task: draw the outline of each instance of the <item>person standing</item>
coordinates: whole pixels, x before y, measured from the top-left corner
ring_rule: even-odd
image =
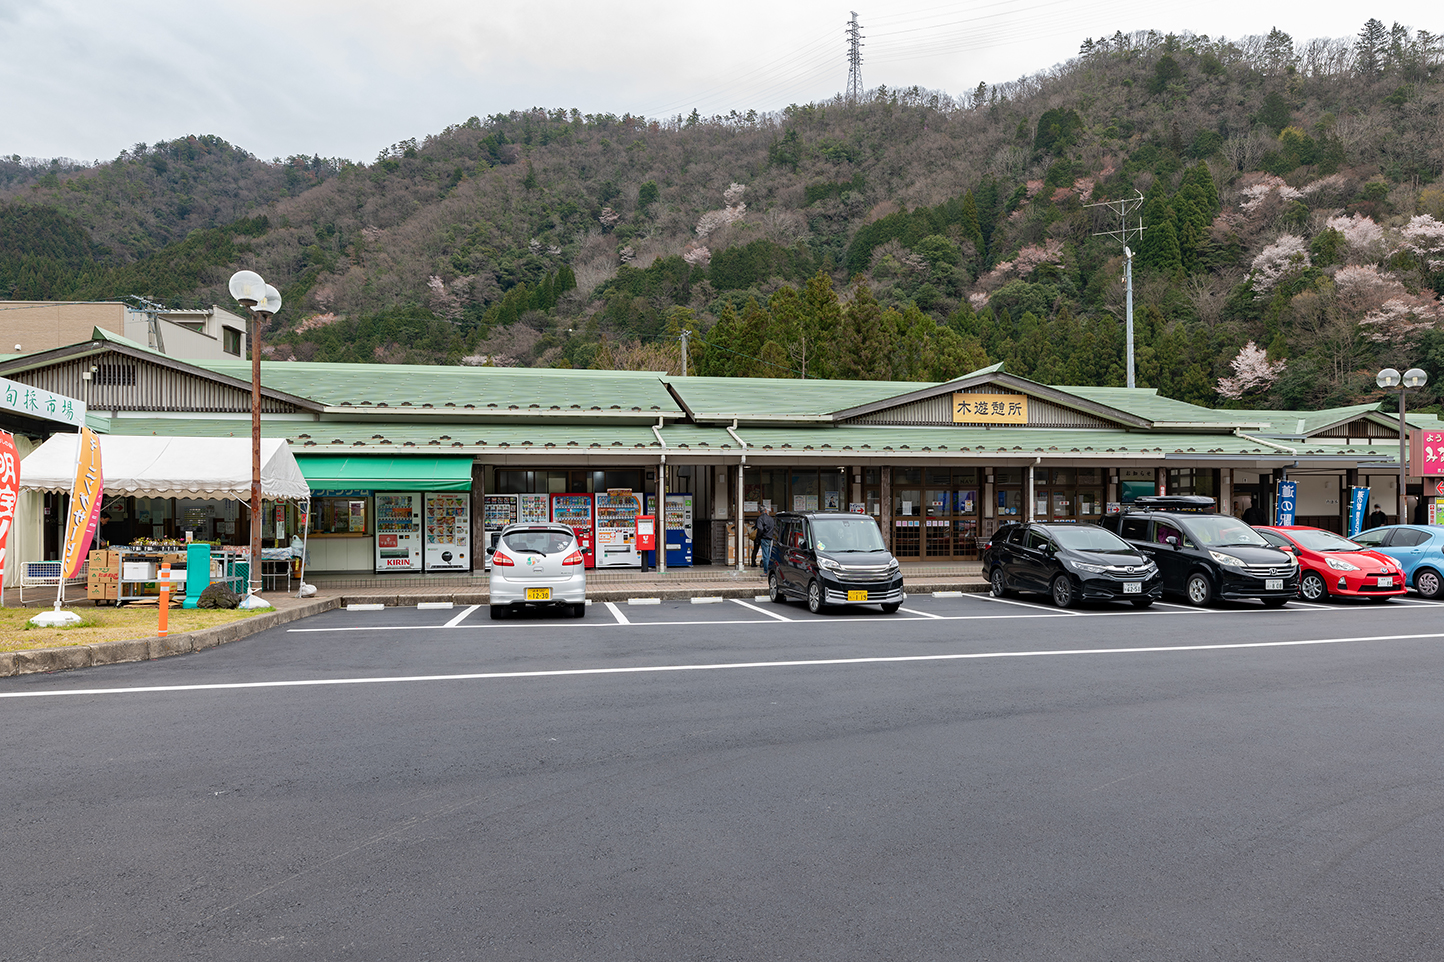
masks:
[[[753,544],[751,563],[755,567],[757,564],[759,549],[762,553],[764,566],[770,561],[772,543],[776,528],[776,521],[769,507],[765,507],[756,521],[757,537]]]
[[[1255,504],[1252,503],[1244,510],[1242,520],[1250,526],[1266,524],[1266,519],[1262,511]]]
[[[1388,518],[1379,506],[1375,503],[1373,512],[1368,516],[1368,524],[1370,528],[1374,528],[1386,525],[1388,522]]]

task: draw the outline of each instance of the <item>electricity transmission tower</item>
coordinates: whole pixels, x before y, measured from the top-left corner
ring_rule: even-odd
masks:
[[[861,53],[862,41],[861,29],[857,19],[857,14],[854,10],[846,32],[849,50],[848,54],[849,70],[847,90],[847,98],[849,102],[857,103],[862,99],[863,91],[861,71],[862,57]]]
[[[1136,197],[1087,205],[1091,207],[1107,207],[1117,213],[1121,227],[1117,230],[1097,232],[1092,236],[1109,236],[1118,238],[1122,241],[1126,265],[1126,365],[1127,387],[1135,388],[1132,264],[1134,253],[1128,245],[1130,238],[1138,238],[1145,229],[1140,216],[1132,226],[1129,222],[1129,215],[1138,211],[1144,203],[1145,197],[1135,190]]]

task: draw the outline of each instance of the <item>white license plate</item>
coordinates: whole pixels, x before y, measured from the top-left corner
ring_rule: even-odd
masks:
[[[1269,591],[1276,591],[1283,590],[1284,586],[1284,581],[1281,579],[1270,579],[1265,581],[1265,589]]]
[[[1123,585],[1123,594],[1141,594],[1142,582],[1125,582]]]
[[[1377,577],[1377,583],[1379,587],[1393,587],[1394,582],[1392,577]]]

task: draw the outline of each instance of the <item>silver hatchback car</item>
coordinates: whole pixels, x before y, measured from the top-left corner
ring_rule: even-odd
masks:
[[[493,548],[488,549],[491,559],[490,582],[490,615],[493,620],[502,619],[511,608],[527,606],[562,606],[568,608],[573,617],[585,617],[586,581],[584,559],[572,529],[566,525],[547,523],[510,524],[502,531]]]

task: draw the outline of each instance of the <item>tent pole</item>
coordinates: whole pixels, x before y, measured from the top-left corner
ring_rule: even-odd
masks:
[[[301,560],[301,568],[300,583],[298,587],[298,600],[302,595],[305,585],[304,579],[308,555],[308,540],[311,515],[311,501],[308,496],[305,503],[305,520],[302,526],[302,534],[303,548]]]

